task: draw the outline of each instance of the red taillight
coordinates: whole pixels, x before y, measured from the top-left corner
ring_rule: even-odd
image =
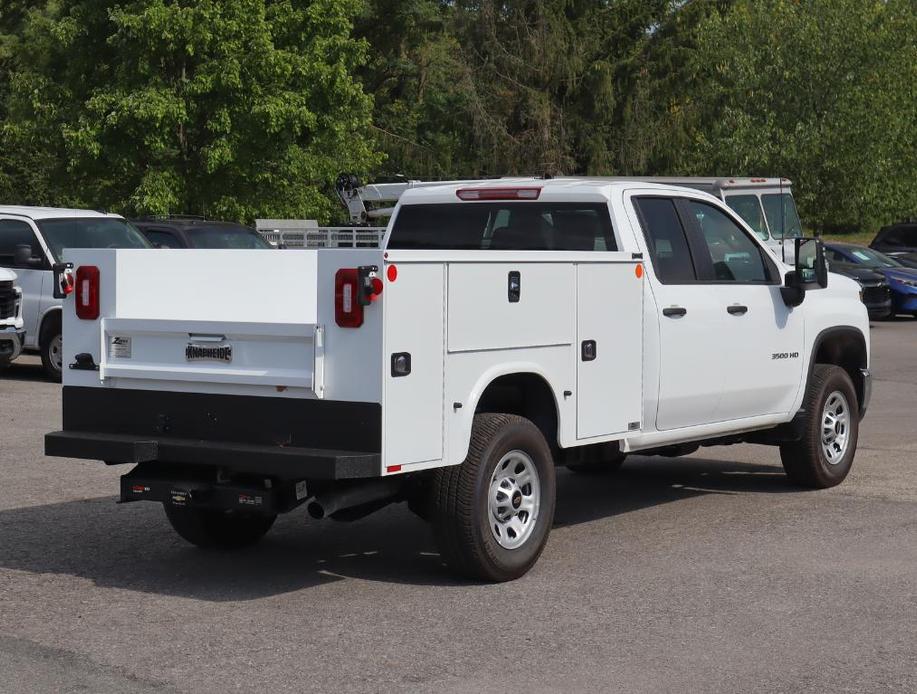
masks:
[[[504,200],[538,200],[542,187],[493,188],[466,188],[457,190],[456,194],[460,199],[465,201]]]
[[[76,314],[78,318],[86,320],[96,320],[100,313],[100,299],[99,295],[100,275],[98,267],[94,266],[81,266],[77,269],[74,293],[76,304]]]
[[[335,277],[335,319],[338,327],[357,328],[363,324],[364,316],[364,308],[359,299],[358,294],[359,272],[357,268],[342,268],[337,271]]]

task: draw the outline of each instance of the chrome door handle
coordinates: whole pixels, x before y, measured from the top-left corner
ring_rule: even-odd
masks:
[[[667,307],[662,310],[663,315],[669,317],[680,317],[686,315],[687,309],[683,307]]]
[[[727,312],[732,315],[744,315],[748,310],[747,306],[735,304],[737,305],[733,305],[727,306]]]

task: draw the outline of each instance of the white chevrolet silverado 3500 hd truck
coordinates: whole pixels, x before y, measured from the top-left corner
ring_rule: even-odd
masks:
[[[432,524],[445,563],[462,574],[490,581],[514,579],[529,570],[544,548],[555,510],[555,462],[580,471],[612,471],[629,451],[676,455],[707,445],[745,441],[777,445],[790,480],[815,489],[839,484],[850,470],[870,393],[868,321],[854,281],[827,272],[819,241],[800,241],[795,268],[787,267],[724,202],[697,190],[638,182],[499,180],[417,188],[400,197],[380,247],[286,251],[68,250],[76,287],[65,303],[63,430],[46,435],[47,454],[136,465],[121,480],[121,501],[160,501],[177,533],[198,546],[236,547],[256,542],[279,514],[306,502],[311,516],[353,520],[399,499]]]

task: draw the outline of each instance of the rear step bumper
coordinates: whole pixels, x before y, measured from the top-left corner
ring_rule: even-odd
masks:
[[[63,390],[63,430],[45,435],[46,455],[106,461],[110,464],[132,463],[196,465],[283,479],[354,479],[381,476],[381,406],[377,403],[349,402],[326,400],[65,386]]]
[[[218,467],[242,473],[250,473],[284,479],[325,479],[330,480],[375,477],[381,475],[381,455],[374,453],[319,449],[255,445],[218,441],[167,438],[155,438],[92,432],[78,432],[58,431],[45,435],[45,455],[59,457],[100,460],[110,464],[163,462]]]

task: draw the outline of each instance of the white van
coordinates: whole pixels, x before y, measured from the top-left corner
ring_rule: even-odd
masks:
[[[0,268],[14,269],[22,292],[22,314],[25,335],[22,349],[40,352],[44,369],[50,378],[60,381],[62,368],[61,329],[61,300],[54,297],[52,267],[61,260],[63,248],[149,248],[150,244],[141,233],[121,216],[88,210],[0,205]]]

